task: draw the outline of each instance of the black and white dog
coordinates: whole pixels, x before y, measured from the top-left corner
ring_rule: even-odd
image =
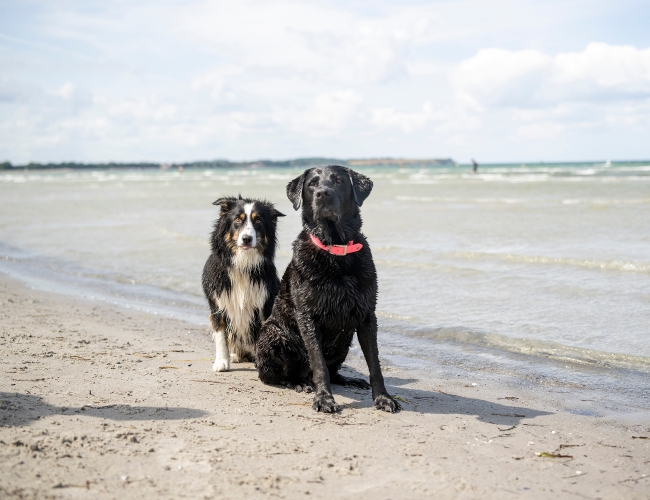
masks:
[[[377,275],[368,242],[360,231],[362,223],[359,208],[370,193],[373,185],[371,179],[339,165],[309,169],[288,184],[286,193],[297,211],[302,205],[303,229],[293,244],[293,257],[285,272],[271,315],[263,325],[256,346],[256,363],[262,383],[292,385],[298,392],[314,390],[313,408],[318,411],[335,412],[340,409],[333,398],[330,383],[371,388],[375,407],[390,412],[398,411],[401,407],[386,391],[378,357],[376,308],[377,292]],[[348,353],[355,331],[369,368],[371,386],[364,380],[344,377],[338,372]]]
[[[242,199],[240,194],[239,198],[230,197],[218,199],[214,204],[220,206],[220,217],[215,223],[211,238],[212,252],[205,265],[202,279],[203,291],[211,309],[210,320],[213,329],[216,349],[213,371],[225,371],[230,369],[230,363],[254,359],[254,347],[262,323],[270,314],[279,286],[279,281],[274,263],[277,218],[285,215],[277,211],[270,202],[251,199]]]

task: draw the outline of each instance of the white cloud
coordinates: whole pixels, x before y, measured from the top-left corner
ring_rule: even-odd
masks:
[[[603,43],[589,43],[583,52],[560,53],[554,59],[553,75],[551,81],[557,84],[569,84],[581,81],[590,81],[602,87],[617,87],[623,89],[639,88],[649,93],[650,89],[650,48],[642,50],[632,46],[614,46]]]
[[[210,99],[218,100],[226,83],[226,77],[219,71],[212,71],[194,78],[191,87],[192,91],[199,91],[206,88],[209,92]]]
[[[548,66],[552,58],[535,50],[510,51],[502,49],[493,48],[491,49],[480,49],[476,55],[471,58],[460,63],[454,73],[455,84],[459,86],[467,86],[481,91],[487,94],[514,81]]]
[[[363,101],[363,96],[351,88],[341,91],[323,93],[319,95],[314,99],[312,107],[306,115],[304,121],[317,127],[323,127],[336,130],[344,127],[348,121],[354,118],[355,111]]]
[[[565,130],[565,126],[551,121],[542,121],[527,125],[523,125],[517,129],[517,134],[521,137],[526,139],[539,140],[548,139],[556,136]]]
[[[484,105],[499,104],[521,98],[521,92],[530,95],[536,91],[536,83],[533,78],[546,70],[552,62],[552,58],[535,50],[511,51],[493,48],[491,49],[480,49],[476,55],[469,59],[461,62],[454,70],[451,76],[453,86],[456,90],[458,99],[478,111],[482,110]]]
[[[183,8],[178,16],[179,23],[175,30],[183,36],[205,45],[207,49],[221,54],[228,53],[228,62],[246,71],[251,69],[281,71],[287,76],[298,74],[307,81],[317,81],[345,85],[354,85],[377,82],[405,69],[404,51],[408,47],[432,41],[440,32],[441,23],[433,8],[403,8],[392,15],[373,18],[359,15],[343,8],[317,3],[280,1],[276,2],[260,2],[243,0],[239,2],[210,1],[190,9]]]
[[[364,99],[362,94],[352,89],[340,90],[342,91],[324,92],[317,95],[303,108],[276,106],[270,116],[273,122],[282,127],[286,127],[291,133],[309,137],[328,137],[335,136],[345,130],[356,129],[362,124],[363,118],[359,111]]]
[[[381,128],[397,127],[405,133],[409,133],[415,130],[423,127],[435,119],[435,115],[431,101],[426,101],[423,105],[421,111],[401,111],[394,108],[378,108],[371,110],[371,122]]]
[[[70,82],[66,82],[61,88],[57,90],[56,94],[60,95],[62,97],[67,100],[71,99],[75,93],[77,89],[76,85]]]
[[[460,63],[451,76],[458,98],[480,110],[485,106],[535,107],[556,105],[562,102],[603,98],[612,99],[638,98],[639,93],[650,97],[650,49],[641,50],[631,46],[613,46],[603,43],[591,43],[581,52],[562,53],[552,56],[534,50],[512,51],[500,49],[482,49],[473,57]]]
[[[575,130],[586,136],[594,130],[631,128],[637,132],[647,120],[643,117],[650,103],[650,49],[640,49],[629,46],[615,46],[603,43],[589,43],[583,51],[560,53],[553,55],[534,50],[513,51],[501,49],[481,49],[472,57],[459,63],[449,76],[457,101],[470,116],[482,117],[484,123],[506,122],[511,125],[510,137],[514,140],[546,141]]]

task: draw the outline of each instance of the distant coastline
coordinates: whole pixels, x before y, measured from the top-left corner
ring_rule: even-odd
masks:
[[[429,166],[441,166],[448,167],[457,165],[455,161],[449,158],[443,159],[419,159],[385,158],[348,159],[317,157],[311,158],[300,158],[288,160],[261,160],[236,162],[225,160],[216,160],[164,163],[142,162],[77,163],[76,162],[44,163],[31,162],[23,165],[14,165],[9,162],[0,163],[0,170],[24,170],[79,169],[159,169],[163,170],[185,168],[206,168],[221,169],[244,168],[307,168],[318,165],[335,164],[352,167],[357,166],[414,166],[418,167]]]
[[[287,160],[265,160],[245,161],[211,160],[167,163],[149,162],[118,162],[96,163],[79,163],[75,162],[47,163],[31,162],[27,164],[15,165],[8,161],[0,163],[0,171],[39,170],[96,170],[119,169],[137,169],[180,170],[197,168],[210,169],[262,168],[307,168],[319,165],[335,164],[352,167],[413,167],[417,168],[434,167],[468,167],[472,164],[459,163],[450,158],[422,159],[394,158],[390,157],[347,159],[320,157],[310,157]],[[585,167],[606,166],[645,166],[650,165],[650,160],[596,160],[592,161],[517,162],[481,163],[479,167],[526,167],[581,166]]]

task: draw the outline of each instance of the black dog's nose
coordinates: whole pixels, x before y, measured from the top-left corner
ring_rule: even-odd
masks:
[[[316,191],[315,194],[316,197],[319,198],[322,196],[324,197],[328,197],[332,195],[332,190],[328,188],[323,188]]]
[[[253,239],[251,235],[245,235],[242,237],[242,241],[244,245],[249,245],[251,244]]]

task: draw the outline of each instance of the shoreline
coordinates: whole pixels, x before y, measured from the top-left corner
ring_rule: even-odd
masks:
[[[481,342],[458,342],[426,336],[427,327],[417,327],[412,331],[403,331],[404,326],[414,325],[396,323],[391,315],[384,317],[380,311],[380,358],[394,369],[417,373],[420,379],[433,381],[438,377],[451,377],[473,382],[483,380],[513,388],[523,387],[543,398],[549,389],[566,395],[557,397],[564,411],[634,423],[644,421],[649,408],[638,403],[645,401],[647,373],[622,366],[606,367],[551,355],[547,356],[530,354],[522,348],[506,350]],[[8,254],[0,262],[0,275],[5,274],[28,288],[66,298],[71,301],[81,301],[125,312],[137,312],[165,319],[183,321],[193,328],[208,330],[207,307],[202,297],[142,284],[127,284],[94,277],[92,272],[79,268],[65,269],[66,263],[45,259],[41,256],[22,255],[20,250],[1,247]],[[358,370],[365,371],[365,362],[355,338],[346,363]],[[503,338],[502,341],[518,343],[519,339]],[[622,354],[602,353],[611,356],[628,357]],[[560,346],[567,350],[577,349],[567,346]],[[554,345],[549,343],[546,350]]]
[[[630,423],[644,421],[649,408],[640,404],[647,401],[647,373],[622,366],[601,366],[557,355],[557,346],[551,343],[523,346],[518,338],[502,338],[501,344],[517,345],[520,349],[501,349],[479,338],[477,342],[454,342],[447,332],[442,338],[426,335],[432,328],[413,324],[396,322],[392,316],[379,313],[380,325],[380,359],[394,368],[418,374],[419,379],[424,380],[448,377],[474,382],[484,380],[507,387],[523,387],[541,397],[549,390],[559,391],[563,410],[595,417],[605,417]],[[20,250],[0,245],[6,256],[0,260],[0,275],[4,273],[29,288],[66,297],[73,302],[79,300],[127,312],[136,312],[186,322],[194,328],[208,328],[207,307],[202,297],[144,284],[134,284],[97,278],[92,271],[40,256],[27,254]],[[355,339],[346,364],[363,371],[366,365]],[[531,354],[524,347],[534,348],[543,354]],[[613,357],[629,357],[621,354],[600,353]],[[568,346],[558,346],[569,352],[578,350]],[[473,334],[465,330],[458,330],[464,336]]]
[[[338,415],[322,415],[311,410],[311,396],[259,383],[252,363],[236,364],[231,372],[215,374],[210,370],[213,346],[206,328],[176,320],[71,297],[31,289],[0,272],[1,329],[3,382],[0,409],[0,491],[4,498],[80,497],[175,498],[183,495],[195,498],[305,497],[370,498],[478,498],[537,497],[540,493],[595,498],[647,498],[650,492],[650,418],[634,423],[574,414],[563,410],[563,395],[499,382],[496,377],[487,377],[475,385],[462,378],[434,375],[420,379],[417,371],[384,366],[388,391],[399,398],[405,410],[392,416],[373,409],[369,392],[333,386],[336,400],[346,408]],[[361,358],[351,355],[344,371],[368,376]]]

